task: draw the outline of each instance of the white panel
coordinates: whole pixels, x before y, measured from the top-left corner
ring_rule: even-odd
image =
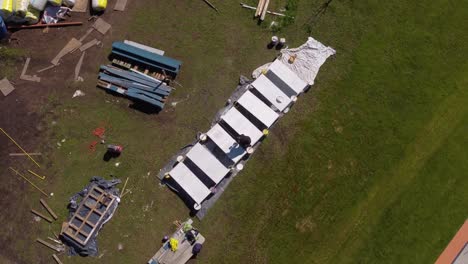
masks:
[[[236,164],[246,153],[246,152],[219,124],[214,125],[207,133],[208,136],[222,151],[226,153],[229,158]]]
[[[210,195],[210,191],[197,177],[197,176],[192,173],[188,167],[182,163],[178,163],[169,173],[172,178],[180,185],[195,202],[199,204]]]
[[[250,137],[251,141],[251,145],[254,145],[264,134],[258,129],[243,115],[235,108],[233,106],[227,113],[222,116],[222,119],[234,129],[239,135],[243,134]]]
[[[262,94],[270,103],[276,107],[282,112],[290,103],[291,99],[285,94],[274,84],[265,76],[262,73],[252,84],[260,94]]]
[[[217,184],[224,178],[229,171],[229,169],[224,166],[210,151],[200,144],[198,143],[187,153],[187,157],[191,160],[209,177]]]
[[[269,70],[271,71],[276,75],[282,80],[298,94],[304,91],[304,89],[308,86],[306,82],[305,82],[301,79],[292,71],[284,65],[281,61],[277,60],[276,60],[270,65]]]
[[[246,91],[244,95],[239,98],[238,103],[242,106],[265,125],[269,128],[274,122],[278,119],[279,115],[249,91]]]

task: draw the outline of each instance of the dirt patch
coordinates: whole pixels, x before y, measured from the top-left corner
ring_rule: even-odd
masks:
[[[82,21],[84,26],[60,28],[50,28],[48,33],[44,33],[42,29],[21,30],[14,33],[12,37],[18,40],[10,42],[9,47],[23,49],[27,55],[14,66],[15,77],[11,79],[16,89],[7,97],[0,96],[0,127],[6,131],[25,149],[30,152],[43,152],[43,157],[36,157],[42,168],[36,168],[38,172],[47,172],[48,167],[45,158],[56,144],[48,139],[47,129],[51,125],[45,123],[45,117],[53,117],[55,108],[60,105],[63,100],[70,97],[80,84],[73,83],[74,69],[81,53],[77,51],[64,57],[59,66],[40,73],[35,72],[50,65],[50,62],[72,37],[79,38],[84,35],[93,23],[88,21],[89,14],[72,13],[72,21]],[[0,175],[2,182],[0,189],[2,196],[0,200],[0,221],[3,227],[0,233],[0,260],[4,260],[8,263],[31,263],[31,254],[38,258],[38,263],[50,263],[50,257],[45,250],[37,250],[33,247],[36,236],[39,231],[28,209],[37,203],[35,190],[7,168],[11,166],[23,172],[29,169],[34,169],[35,165],[25,157],[10,157],[8,153],[21,152],[6,136],[0,133]],[[110,4],[108,12],[101,17],[113,25],[110,32],[103,36],[94,31],[84,40],[84,44],[94,38],[103,41],[104,48],[94,48],[87,49],[80,76],[95,76],[98,68],[106,56],[104,50],[115,39],[112,34],[121,35],[125,29],[119,29],[119,25],[126,23],[129,10],[122,12],[113,12]],[[41,79],[40,83],[31,82],[20,80],[19,76],[26,57],[30,56],[31,60],[27,74],[32,75],[37,74]],[[26,244],[32,245],[30,251],[39,251],[28,254],[19,254],[19,250]],[[45,189],[54,181],[53,173],[45,173],[49,176],[43,184]]]
[[[312,218],[311,216],[307,216],[307,217],[301,220],[296,223],[296,228],[299,232],[303,233],[307,232],[311,232],[315,229],[316,225],[312,220]]]

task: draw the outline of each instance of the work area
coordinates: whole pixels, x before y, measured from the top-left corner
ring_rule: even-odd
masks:
[[[464,12],[456,11],[449,19],[437,21],[434,10],[449,12],[450,6],[426,6],[435,24],[421,14],[406,20],[418,5],[406,1],[370,2],[275,0],[243,0],[238,2],[216,0],[176,1],[133,0],[81,1],[35,1],[0,0],[3,24],[0,45],[0,169],[2,198],[0,202],[0,263],[143,263],[154,264],[235,263],[379,263],[383,255],[388,263],[408,262],[411,251],[422,253],[412,263],[431,263],[439,256],[465,218],[463,196],[466,186],[463,173],[466,96],[462,89],[463,81],[464,27],[453,27]],[[403,13],[404,24],[394,16]]]

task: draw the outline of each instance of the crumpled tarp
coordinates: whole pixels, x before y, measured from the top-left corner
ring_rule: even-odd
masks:
[[[281,61],[304,81],[311,85],[313,85],[317,74],[320,68],[327,58],[336,53],[336,52],[333,48],[325,46],[320,42],[311,37],[309,37],[307,42],[297,48],[289,49],[282,49],[281,54],[277,59]],[[261,66],[252,73],[252,77],[255,78],[266,71],[271,63],[266,64]],[[294,63],[288,63],[291,56],[295,57]]]
[[[116,203],[111,206],[105,216],[105,218],[99,226],[97,226],[97,230],[84,247],[78,244],[73,240],[65,236],[61,236],[61,239],[69,248],[68,254],[72,256],[74,255],[89,256],[97,256],[98,253],[97,236],[102,226],[110,220],[115,212],[120,201],[120,199],[118,198]],[[83,199],[94,186],[97,186],[103,190],[118,197],[121,197],[119,191],[115,186],[120,183],[122,183],[120,179],[105,180],[104,178],[95,176],[96,177],[92,177],[89,184],[79,192],[75,194],[70,198],[70,202],[68,206],[69,212],[69,221],[75,213]]]
[[[44,11],[43,17],[42,19],[44,23],[49,24],[55,24],[59,22],[60,20],[64,20],[66,16],[70,14],[71,13],[71,9],[67,7],[48,5],[47,5]]]

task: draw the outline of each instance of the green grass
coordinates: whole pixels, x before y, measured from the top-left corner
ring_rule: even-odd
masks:
[[[25,52],[22,50],[14,48],[10,48],[5,46],[0,46],[0,76],[9,78],[13,78],[14,77],[16,72],[21,71],[21,66],[18,66],[18,62],[19,63],[21,58],[25,55]]]
[[[295,23],[281,29],[291,46],[303,44],[309,30],[312,36],[337,50],[337,54],[322,67],[315,85],[277,125],[243,172],[236,178],[202,223],[196,224],[208,239],[199,263],[433,263],[465,218],[468,194],[466,190],[468,113],[468,65],[464,54],[468,54],[468,26],[463,22],[468,14],[461,1],[432,1],[428,3],[401,1],[335,1],[310,25],[311,18],[323,2],[299,0]],[[212,1],[221,11],[219,15],[202,3],[195,1],[152,1],[148,5],[138,4],[127,30],[113,34],[113,38],[129,38],[166,50],[166,54],[185,62],[179,80],[182,85],[170,99],[176,101],[187,99],[157,115],[150,116],[128,108],[126,99],[114,97],[94,88],[94,76],[88,76],[82,87],[87,96],[69,100],[58,106],[47,118],[58,122],[50,128],[50,143],[54,148],[51,158],[54,184],[48,187],[56,193],[50,204],[64,217],[67,198],[82,187],[93,175],[130,177],[129,187],[133,192],[123,200],[115,216],[100,233],[98,238],[103,259],[70,258],[66,263],[143,263],[156,252],[161,237],[168,232],[173,220],[186,218],[187,210],[177,196],[157,184],[154,175],[179,148],[190,142],[198,131],[206,131],[214,114],[223,104],[235,87],[239,74],[249,75],[254,68],[272,59],[276,53],[265,48],[271,36],[267,28],[255,24],[250,12],[229,1]],[[102,123],[109,124],[108,142],[124,144],[120,167],[102,161],[103,147],[90,154],[86,146],[94,139],[90,132]],[[33,259],[46,254],[23,244],[25,255]],[[275,10],[286,4],[276,0],[271,7]],[[59,150],[54,145],[64,137],[66,141]],[[124,250],[117,251],[117,243],[124,244]]]

